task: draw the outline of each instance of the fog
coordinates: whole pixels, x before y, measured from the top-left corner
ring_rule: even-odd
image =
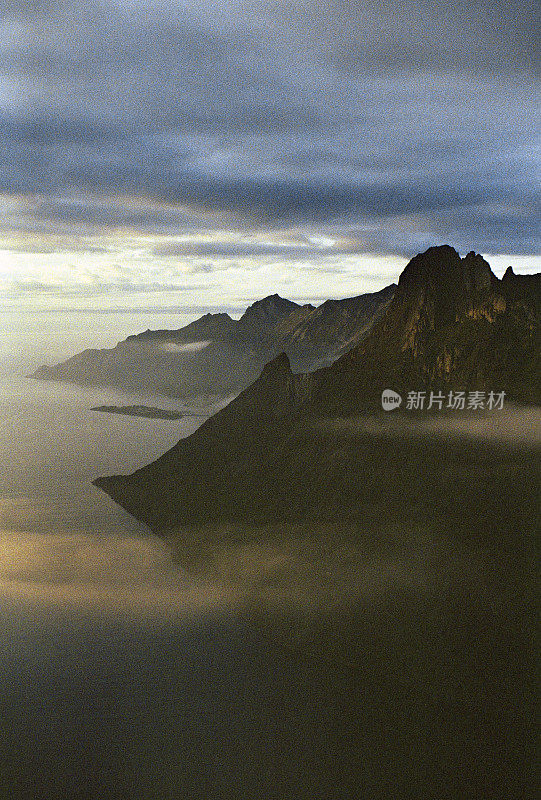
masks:
[[[172,561],[170,551],[160,541],[153,538],[111,536],[31,534],[0,534],[0,594],[4,614],[28,613],[37,616],[53,616],[59,612],[91,612],[131,620],[158,618],[162,620],[192,621],[209,612],[226,610],[233,596],[216,585],[189,579]]]
[[[15,352],[0,378],[0,627],[0,799],[30,800],[326,800],[363,795],[372,799],[420,797],[463,798],[472,786],[487,786],[482,770],[493,776],[492,798],[514,798],[508,775],[517,774],[523,720],[529,692],[512,669],[521,670],[522,574],[507,557],[503,565],[488,552],[441,535],[435,526],[381,518],[353,541],[347,526],[273,526],[249,532],[252,540],[240,545],[245,531],[210,531],[218,542],[205,569],[182,570],[182,552],[154,536],[90,483],[98,475],[131,471],[151,461],[201,424],[203,413],[215,410],[202,398],[188,407],[170,400],[24,379],[33,365]],[[324,422],[354,436],[358,431],[444,438],[488,439],[526,449],[538,439],[536,410],[507,408],[490,416],[433,418],[419,423],[390,414],[382,421]],[[188,415],[175,422],[92,413],[92,405],[136,403],[181,409]],[[447,769],[446,787],[441,785],[441,758]],[[16,373],[6,368],[21,359]]]
[[[191,406],[162,397],[125,394],[116,390],[80,388],[67,384],[36,381],[5,369],[0,375],[0,459],[4,467],[0,481],[0,592],[3,608],[17,604],[37,614],[41,608],[82,609],[127,615],[134,618],[143,613],[181,618],[205,608],[214,608],[222,602],[214,587],[196,585],[172,560],[171,553],[164,543],[91,484],[96,476],[114,472],[129,472],[153,460],[197,428],[214,407],[201,399]],[[119,405],[136,402],[154,404],[163,408],[180,409],[188,416],[176,421],[99,414],[90,410],[95,405]]]
[[[92,405],[144,403],[167,408],[176,407],[171,400],[24,379],[36,367],[46,346],[44,337],[28,342],[28,352],[14,351],[1,360],[0,394],[0,629],[0,798],[18,800],[210,800],[328,798],[336,779],[336,765],[347,776],[351,757],[340,746],[340,714],[332,699],[335,689],[309,665],[300,669],[288,653],[271,645],[240,613],[243,593],[220,581],[191,577],[174,562],[169,548],[90,483],[97,475],[130,471],[151,461],[197,427],[212,409],[204,398],[193,402],[194,415],[174,422],[92,413]]]
[[[188,352],[186,353],[198,352],[206,347],[210,344],[210,341],[202,341],[200,342],[194,342],[183,344],[179,344],[172,342],[166,342],[161,345],[162,349],[168,352]]]
[[[59,311],[46,307],[37,312],[27,308],[18,300],[12,304],[5,304],[0,309],[0,370],[4,372],[7,368],[19,374],[31,373],[44,364],[56,364],[87,348],[111,348],[128,336],[148,328],[153,330],[166,329],[180,329],[192,320],[199,308],[192,312],[177,308],[120,309],[80,308],[74,307]]]
[[[502,410],[452,411],[432,411],[429,416],[418,411],[392,412],[383,416],[355,417],[318,421],[317,426],[332,431],[352,434],[359,433],[370,433],[402,438],[433,437],[445,440],[462,439],[505,445],[515,449],[541,445],[541,412],[538,406],[521,407],[507,402]]]

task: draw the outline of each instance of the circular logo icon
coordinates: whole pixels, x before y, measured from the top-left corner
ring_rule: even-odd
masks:
[[[385,389],[382,393],[381,401],[382,407],[385,411],[392,411],[397,409],[401,405],[402,401],[401,395],[394,391],[390,389]]]

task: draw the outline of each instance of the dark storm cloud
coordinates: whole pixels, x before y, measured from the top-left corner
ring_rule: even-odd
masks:
[[[283,8],[283,22],[292,16],[295,21],[310,21],[311,39],[320,41],[336,67],[342,70],[357,72],[376,67],[390,71],[412,66],[433,69],[464,69],[491,73],[511,70],[535,70],[538,65],[537,56],[539,10],[536,0],[501,0],[494,2],[483,0],[455,0],[451,3],[441,0],[364,0],[354,3],[349,0],[314,0],[304,3],[297,0],[286,0],[278,5]],[[520,39],[522,46],[516,47]]]
[[[79,252],[106,252],[103,247],[89,242],[85,237],[108,234],[118,229],[127,230],[141,234],[172,234],[184,229],[194,231],[218,224],[226,225],[233,231],[238,225],[229,214],[210,215],[203,210],[198,211],[173,205],[167,205],[148,197],[95,194],[79,190],[64,196],[60,195],[61,187],[51,187],[51,194],[25,195],[25,189],[19,188],[20,196],[14,208],[5,210],[0,219],[0,232],[9,233],[16,222],[18,234],[14,242],[2,242],[1,248],[24,250],[28,252],[56,252],[60,250]],[[101,189],[109,189],[103,183]]]
[[[538,219],[534,208],[537,180],[532,153],[536,101],[531,79],[535,63],[536,5],[528,0],[455,2],[322,0],[257,2],[180,2],[83,0],[18,2],[3,3],[3,34],[0,38],[4,82],[20,86],[22,102],[4,101],[1,120],[0,186],[5,193],[41,195],[27,225],[64,225],[84,232],[124,226],[142,231],[167,232],[198,226],[196,219],[159,209],[134,209],[129,201],[86,205],[52,198],[74,191],[114,193],[232,213],[247,226],[359,221],[367,226],[370,243],[385,250],[410,254],[420,244],[443,240],[467,250],[530,253],[538,248]],[[393,216],[422,215],[426,222],[424,230],[395,232],[387,223]],[[262,255],[266,253],[217,252],[211,255]]]

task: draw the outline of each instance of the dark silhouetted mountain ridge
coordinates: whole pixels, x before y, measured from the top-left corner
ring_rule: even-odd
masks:
[[[112,386],[135,392],[149,392],[177,396],[236,393],[256,379],[264,365],[281,351],[287,351],[295,370],[310,370],[333,361],[368,331],[392,297],[394,285],[379,292],[333,302],[332,310],[327,307],[321,311],[310,305],[301,306],[274,294],[252,304],[238,321],[225,313],[207,314],[178,330],[149,330],[129,337],[110,349],[89,349],[58,365],[41,367],[33,375],[39,379],[68,381],[84,385]]]

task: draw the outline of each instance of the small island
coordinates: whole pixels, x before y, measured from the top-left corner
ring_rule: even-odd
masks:
[[[109,413],[148,418],[170,420],[175,420],[183,418],[183,414],[173,410],[168,410],[141,405],[123,406],[115,406],[103,405],[97,407],[91,408],[91,410],[105,413]]]

